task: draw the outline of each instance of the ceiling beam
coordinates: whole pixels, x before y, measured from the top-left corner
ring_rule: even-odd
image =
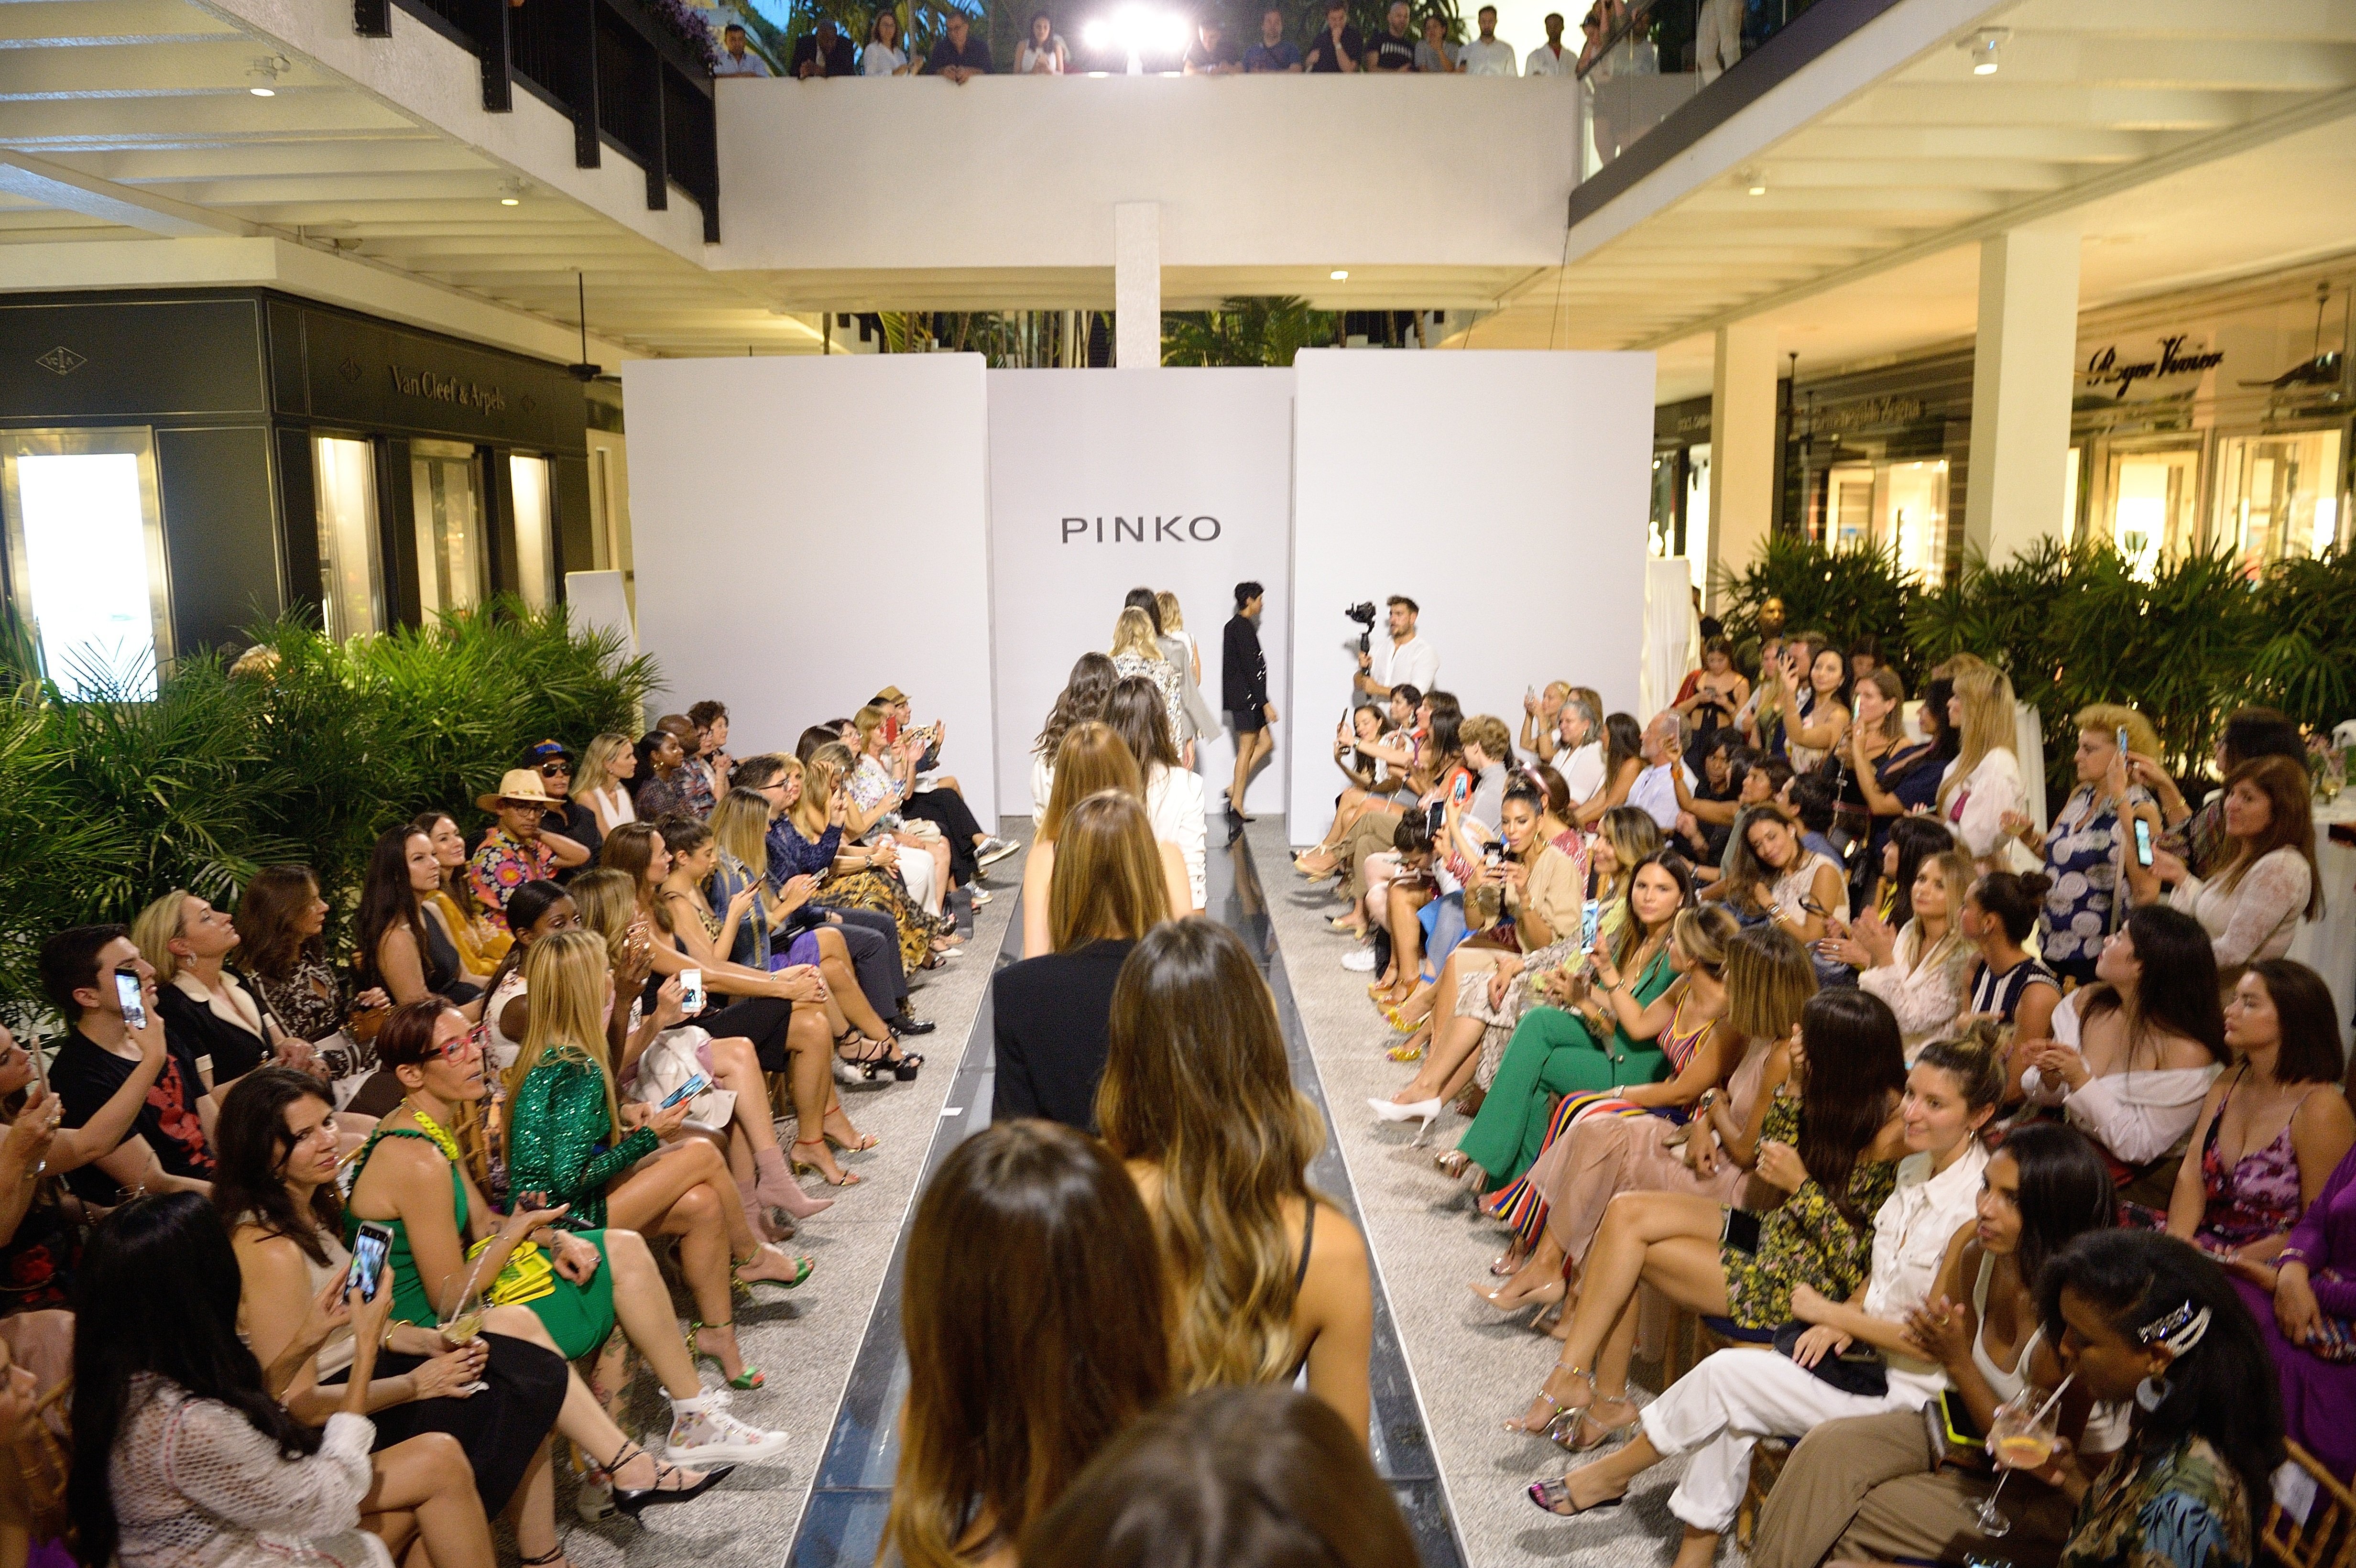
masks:
[[[243,37],[233,26],[177,0],[22,0],[18,3],[0,5],[0,49],[12,48],[213,40],[225,37]]]
[[[37,155],[0,147],[0,188],[23,199],[168,238],[251,237],[259,232],[253,225],[166,196],[135,189],[91,176]]]

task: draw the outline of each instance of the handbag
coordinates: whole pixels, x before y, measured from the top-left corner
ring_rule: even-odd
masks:
[[[545,1252],[534,1241],[519,1242],[500,1271],[483,1295],[488,1304],[500,1306],[521,1305],[555,1294],[555,1276],[552,1264]],[[476,1243],[466,1253],[470,1260],[479,1256],[497,1237],[487,1237]]]
[[[1839,1392],[1867,1398],[1885,1397],[1888,1392],[1887,1365],[1879,1350],[1854,1340],[1847,1349],[1822,1357],[1815,1365],[1804,1369]],[[1780,1326],[1774,1332],[1772,1343],[1776,1353],[1791,1358],[1802,1335],[1812,1326],[1795,1321]]]

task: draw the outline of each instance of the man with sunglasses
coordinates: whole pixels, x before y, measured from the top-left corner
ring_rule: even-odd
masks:
[[[569,797],[574,765],[573,754],[559,740],[546,739],[529,749],[524,762],[539,774],[548,802],[542,810],[541,833],[580,846],[580,858],[574,859],[566,844],[551,842],[558,859],[557,880],[565,880],[579,870],[595,863],[604,836],[593,813],[584,805]]]

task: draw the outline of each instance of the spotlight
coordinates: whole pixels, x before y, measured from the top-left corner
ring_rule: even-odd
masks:
[[[1083,30],[1083,42],[1092,50],[1116,50],[1127,55],[1127,75],[1144,75],[1143,53],[1174,54],[1183,52],[1189,43],[1190,28],[1185,16],[1130,5],[1109,15],[1088,21]]]
[[[2010,36],[2007,28],[1982,28],[1959,42],[1956,47],[1972,60],[1971,72],[1976,76],[1989,76],[1997,73],[2000,65],[2000,50]]]
[[[498,201],[500,206],[512,208],[519,206],[528,188],[527,182],[519,177],[511,177],[500,182]]]
[[[248,90],[252,96],[268,98],[276,96],[275,81],[281,74],[290,69],[291,62],[282,56],[270,56],[254,59],[251,63],[247,74],[251,84]]]
[[[1346,269],[1335,269],[1329,273],[1329,278],[1333,281],[1338,282],[1346,281],[1350,274]]]
[[[1737,183],[1744,188],[1747,195],[1754,197],[1765,195],[1769,187],[1764,171],[1757,168],[1748,168],[1739,172],[1736,177]]]

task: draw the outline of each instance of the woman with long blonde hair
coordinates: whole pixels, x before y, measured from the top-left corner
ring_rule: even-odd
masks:
[[[2025,811],[2027,797],[2017,753],[2017,717],[2012,686],[2003,670],[1977,661],[1954,674],[1948,720],[1960,735],[1960,752],[1942,776],[1935,808],[1984,869],[1997,869],[1992,862],[2004,837],[2003,818]]]
[[[1066,817],[1079,802],[1106,790],[1115,790],[1145,805],[1144,784],[1134,753],[1109,725],[1098,720],[1074,725],[1066,735],[1058,753],[1047,812],[1039,822],[1034,843],[1025,863],[1023,887],[1023,957],[1032,958],[1055,950],[1049,926],[1056,839]],[[1172,919],[1183,917],[1194,909],[1184,858],[1175,844],[1156,839],[1157,855],[1162,866]]]
[[[1184,678],[1178,667],[1170,662],[1161,645],[1152,618],[1143,608],[1132,604],[1124,607],[1116,621],[1110,655],[1115,671],[1119,677],[1141,677],[1151,681],[1162,698],[1173,741],[1189,734],[1184,702]]]
[[[637,772],[637,755],[629,736],[608,731],[596,736],[584,751],[574,796],[592,812],[602,835],[609,835],[619,826],[637,820],[628,783]]]
[[[1365,1243],[1350,1221],[1307,1185],[1307,1166],[1326,1139],[1322,1114],[1293,1085],[1273,1001],[1250,955],[1234,933],[1198,917],[1157,925],[1128,958],[1113,995],[1108,1061],[1095,1104],[1105,1144],[1126,1164],[1154,1221],[1180,1313],[1173,1330],[1178,1388],[1289,1381],[1306,1367],[1309,1391],[1328,1403],[1364,1442],[1367,1433],[1372,1304]]]

